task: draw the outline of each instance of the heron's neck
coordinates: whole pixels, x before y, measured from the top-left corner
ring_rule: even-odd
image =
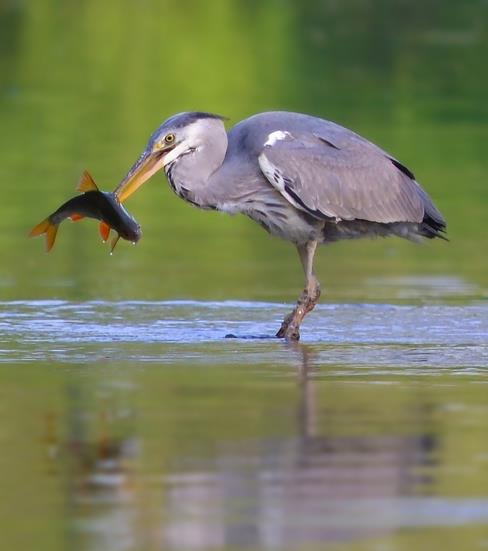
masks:
[[[177,195],[195,206],[206,209],[216,209],[220,200],[219,194],[220,170],[224,162],[227,146],[227,135],[224,131],[188,153],[183,155],[165,168],[166,175],[171,186]]]

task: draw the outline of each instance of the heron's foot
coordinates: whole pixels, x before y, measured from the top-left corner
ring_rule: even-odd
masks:
[[[285,338],[287,330],[293,319],[294,318],[295,310],[294,311],[287,315],[284,319],[282,323],[280,328],[276,334],[277,339],[278,338]]]
[[[314,308],[318,301],[321,293],[320,290],[320,286],[316,280],[313,280],[313,286],[304,289],[294,309],[290,314],[286,316],[282,323],[280,328],[276,334],[276,337],[283,338],[288,341],[298,341],[300,337],[299,328],[304,317]]]
[[[300,340],[299,326],[293,323],[291,323],[287,328],[284,335],[284,339],[288,342],[296,342]]]
[[[276,334],[276,337],[281,338],[285,338],[289,340],[287,336],[289,326],[293,323],[292,322],[297,319],[300,311],[309,300],[308,290],[304,289],[293,311],[285,317],[282,323],[280,328]],[[295,322],[297,333],[299,335],[298,329],[299,323],[297,325],[296,320]],[[299,337],[293,340],[298,340]]]
[[[300,337],[299,328],[301,322],[306,312],[306,301],[301,298],[298,302],[294,310],[288,315],[284,319],[278,332],[276,333],[276,337],[283,338],[288,341],[298,341]]]
[[[287,341],[292,341],[294,342],[300,340],[299,325],[300,316],[301,312],[300,307],[298,307],[285,318],[279,330],[276,334],[276,337],[283,338]]]

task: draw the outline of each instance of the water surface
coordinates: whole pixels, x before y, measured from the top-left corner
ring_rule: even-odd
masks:
[[[17,507],[40,541],[52,541],[50,549],[98,549],[315,549],[337,544],[339,549],[391,549],[437,545],[479,547],[488,535],[487,423],[488,305],[482,301],[468,305],[327,304],[319,306],[304,325],[302,344],[285,344],[272,336],[288,307],[284,304],[248,302],[116,302],[20,301],[0,303],[0,370],[3,418],[16,421],[4,426],[2,459],[4,536],[12,547],[34,541],[7,521],[15,519]],[[24,491],[29,493],[29,508],[22,507]],[[224,338],[231,331],[237,338]]]

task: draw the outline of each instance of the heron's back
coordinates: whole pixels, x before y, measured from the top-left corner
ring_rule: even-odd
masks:
[[[267,112],[255,115],[237,124],[228,132],[229,142],[225,163],[237,182],[254,182],[251,186],[256,188],[256,204],[264,203],[264,208],[257,209],[266,212],[266,203],[276,190],[264,176],[257,161],[271,133],[279,131],[298,136],[310,136],[315,140],[317,136],[334,148],[326,148],[327,156],[333,155],[333,162],[328,165],[315,155],[313,166],[310,161],[302,167],[305,179],[307,174],[314,179],[309,186],[302,186],[303,192],[310,195],[302,198],[304,204],[317,193],[327,197],[327,177],[334,177],[342,188],[343,212],[350,205],[352,215],[343,218],[323,216],[324,235],[322,240],[327,241],[369,235],[397,235],[408,238],[422,236],[430,238],[440,236],[446,225],[444,219],[426,192],[416,181],[411,171],[384,150],[352,131],[330,121],[308,115],[290,112]],[[361,193],[363,197],[374,196],[375,192],[382,192],[380,185],[385,176],[383,168],[376,173],[363,169],[361,163],[366,164],[369,159],[373,163],[375,159],[380,159],[390,172],[404,181],[403,192],[411,202],[416,202],[423,213],[415,219],[411,215],[399,216],[399,220],[387,218],[387,224],[382,217],[369,216],[365,207],[364,218],[354,202],[354,194]],[[317,226],[315,212],[301,213],[300,217],[308,223],[315,234]],[[279,212],[286,208],[297,210],[297,204],[282,206],[280,200],[275,201],[280,204]],[[353,158],[362,159],[358,166],[350,165]],[[300,172],[299,161],[294,164]],[[264,224],[260,213],[260,223]],[[350,178],[353,170],[354,179]],[[261,193],[264,199],[258,198]],[[252,218],[257,219],[248,212]]]

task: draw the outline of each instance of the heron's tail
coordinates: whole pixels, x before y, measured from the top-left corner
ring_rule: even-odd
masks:
[[[440,238],[448,241],[448,239],[443,235],[446,231],[447,222],[446,221],[429,196],[419,185],[418,187],[419,193],[423,201],[424,207],[424,216],[422,221],[419,225],[421,235],[430,239],[435,238]]]
[[[41,235],[46,233],[46,249],[48,253],[51,250],[54,244],[56,237],[59,225],[53,223],[49,217],[48,217],[35,226],[29,233],[29,237],[33,237]]]
[[[422,235],[430,239],[435,238],[440,238],[449,241],[443,234],[445,233],[447,224],[444,218],[427,196],[428,202],[424,202],[424,218],[419,226]]]
[[[444,240],[449,241],[449,239],[443,235],[446,230],[446,224],[444,220],[440,220],[427,215],[425,215],[423,220],[420,226],[421,235],[430,239],[435,238],[440,238]]]

